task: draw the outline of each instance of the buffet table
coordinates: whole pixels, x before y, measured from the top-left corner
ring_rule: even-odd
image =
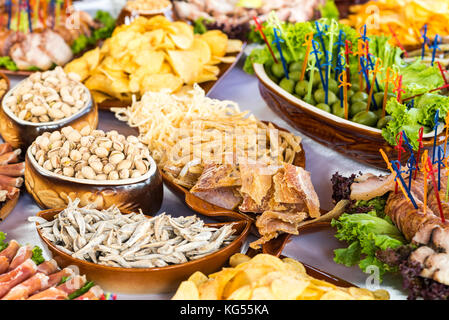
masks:
[[[318,230],[294,237],[287,245],[283,254],[294,258],[344,279],[358,286],[370,289],[380,288],[372,283],[371,277],[367,274],[362,273],[358,267],[348,268],[333,262],[333,249],[345,246],[335,239],[331,230]],[[322,146],[316,142],[304,136],[303,143],[306,154],[306,169],[311,172],[313,183],[318,194],[323,209],[332,209],[330,176],[337,171],[344,175],[360,171],[378,174],[380,172],[343,156],[328,148]],[[259,93],[257,78],[246,74],[242,69],[244,59],[242,58],[237,65],[214,89],[209,95],[213,98],[236,101],[242,108],[249,110],[261,120],[268,120],[297,134],[299,133],[289,126],[268,108]],[[28,222],[27,218],[35,215],[40,210],[30,195],[24,192],[14,210],[5,221],[0,224],[0,229],[8,234],[8,239],[15,239],[22,243],[39,244],[44,247],[37,234],[33,223]],[[196,214],[173,195],[169,190],[165,187],[163,204],[159,213],[166,212],[174,216]],[[105,130],[115,129],[124,134],[136,134],[133,130],[116,119],[112,113],[101,111],[99,117],[100,121],[99,128]],[[389,291],[392,299],[405,299],[406,295],[400,290],[401,286],[400,279],[393,280],[393,277],[387,275],[380,287]],[[79,8],[91,12],[97,8],[113,10],[112,6],[116,1],[87,1],[76,4]],[[173,293],[155,295],[117,295],[117,299],[170,299]],[[13,86],[22,78],[18,77],[11,77],[11,85]],[[247,246],[242,249],[246,250]]]

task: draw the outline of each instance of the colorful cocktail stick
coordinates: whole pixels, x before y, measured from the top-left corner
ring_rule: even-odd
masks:
[[[350,82],[347,82],[347,79],[346,70],[343,70],[340,74],[339,78],[340,84],[339,86],[340,90],[343,88],[343,98],[342,100],[344,104],[344,111],[345,119],[348,120],[348,115],[349,113],[347,93],[348,87],[352,86]]]
[[[435,163],[436,149],[436,145],[437,133],[439,122],[439,109],[437,109],[434,116],[434,137],[433,148],[432,159],[432,163]]]
[[[382,113],[382,117],[385,117],[386,113],[386,110],[385,110],[387,102],[388,94],[389,83],[391,82],[393,77],[390,77],[390,72],[392,72],[392,69],[389,67],[387,67],[386,72],[386,76],[384,81],[385,83],[385,88],[383,100]]]
[[[346,72],[348,81],[350,81],[350,77],[351,79],[349,64],[350,64],[349,55],[353,53],[352,50],[352,45],[351,41],[347,40],[345,40],[345,56],[347,64],[346,67]]]
[[[300,81],[304,80],[305,72],[307,68],[308,64],[309,57],[312,46],[313,34],[313,32],[309,32],[305,37],[305,41],[302,46],[306,46],[306,50],[305,57],[303,63],[300,79]]]
[[[278,61],[274,54],[273,50],[272,50],[271,46],[268,41],[265,34],[264,34],[262,26],[259,22],[257,18],[257,17],[254,16],[253,19],[255,23],[256,27],[257,31],[258,30],[262,37],[269,50],[269,51],[277,65]]]
[[[419,136],[417,141],[418,143],[417,161],[417,171],[415,171],[414,179],[416,179],[418,168],[419,170],[419,166],[420,154],[423,147],[423,137],[424,127],[421,127],[419,130]]]
[[[423,28],[422,36],[423,40],[422,46],[421,59],[424,60],[426,44],[427,44],[427,24],[425,24]]]
[[[403,47],[396,34],[390,25],[391,24],[387,24],[390,32],[394,38],[397,44],[401,49],[404,53],[404,56],[407,57],[408,57],[408,54],[404,47]]]
[[[438,163],[438,191],[442,190],[441,189],[441,167],[443,166],[443,162],[445,157],[444,156],[444,152],[442,147],[440,146],[439,145],[437,149],[438,151],[437,159],[436,163]]]
[[[319,71],[320,77],[325,94],[325,102],[327,105],[328,101],[328,93],[327,88],[323,74],[319,56],[317,55],[321,53],[319,50],[320,47],[318,43],[314,40],[312,40],[313,53],[314,53],[316,60],[316,65]]]
[[[447,152],[446,154],[448,140],[449,120],[449,111],[446,115],[445,120],[445,132],[444,149],[444,155],[446,158]]]
[[[439,48],[440,41],[441,39],[439,35],[437,34],[434,39],[433,44],[430,46],[429,46],[432,50],[432,58],[431,65],[433,66],[435,61],[436,53],[436,52]]]
[[[442,208],[441,201],[439,195],[438,189],[437,184],[434,173],[434,169],[430,160],[430,158],[427,158],[427,162],[426,169],[430,175],[432,179],[433,187],[435,191],[435,193],[434,193],[436,197],[440,213],[440,217],[443,223],[445,223],[445,219],[444,214]]]
[[[405,153],[405,150],[402,145],[403,145],[403,131],[402,131],[398,133],[395,138],[396,144],[397,145],[393,148],[397,150],[398,154],[398,160],[400,164],[401,162],[401,157],[403,150]],[[398,184],[396,181],[395,192],[396,194],[398,190]]]
[[[280,38],[280,30],[276,28],[273,28],[275,40],[274,39],[273,43],[276,44],[278,51],[280,55],[281,61],[284,69],[284,73],[285,73],[287,79],[289,79],[289,74],[286,62],[282,51],[281,44],[282,43],[284,42],[284,39]],[[279,35],[278,33],[279,31]]]
[[[375,83],[377,82],[377,75],[381,68],[381,62],[379,58],[377,58],[376,61],[376,63],[373,70],[369,71],[373,74],[373,78],[372,82]],[[367,107],[366,111],[369,111],[370,109],[371,101],[373,101],[376,110],[378,107],[376,101],[372,99],[373,97],[374,90],[374,86],[373,84],[370,88],[367,105]]]

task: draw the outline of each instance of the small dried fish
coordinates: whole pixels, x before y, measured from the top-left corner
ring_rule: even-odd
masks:
[[[149,218],[141,213],[122,214],[115,205],[105,210],[96,210],[92,203],[84,207],[79,207],[80,199],[70,200],[66,209],[61,212],[51,222],[39,217],[32,217],[28,220],[38,223],[43,236],[53,243],[62,251],[76,258],[99,264],[113,267],[134,268],[145,268],[162,267],[174,264],[180,264],[206,256],[229,244],[234,238],[232,225],[226,225],[218,229],[205,226],[204,221],[195,216],[181,217],[174,218],[164,213],[158,216]]]

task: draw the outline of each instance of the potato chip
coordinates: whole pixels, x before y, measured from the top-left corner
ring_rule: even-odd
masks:
[[[169,50],[168,53],[170,63],[172,67],[176,73],[185,83],[189,84],[193,84],[200,74],[202,70],[202,66],[197,56],[194,52],[177,50]]]
[[[201,64],[206,64],[210,61],[212,57],[212,53],[210,48],[207,42],[199,38],[195,38],[193,41],[192,45],[189,49],[189,51],[193,51],[199,58]]]
[[[296,300],[296,298],[302,294],[309,284],[309,281],[305,280],[296,279],[292,279],[289,277],[284,277],[279,279],[275,279],[271,284],[271,290],[276,298],[282,300]]]
[[[74,73],[78,75],[80,79],[80,81],[84,81],[89,77],[90,73],[90,71],[87,63],[83,58],[79,58],[74,60],[64,68],[64,69],[66,73]]]
[[[349,294],[339,290],[333,290],[323,294],[320,299],[321,300],[353,300],[354,298]]]
[[[218,30],[210,30],[212,31],[208,31],[200,36],[201,39],[207,42],[210,47],[213,56],[223,57],[226,54],[228,39],[227,35]]]
[[[306,274],[306,270],[303,264],[291,258],[285,258],[281,260],[288,265],[292,266],[298,273],[302,274]]]
[[[248,300],[250,299],[252,294],[252,290],[250,286],[249,285],[245,285],[234,291],[227,299],[228,300]]]
[[[235,39],[230,39],[227,41],[226,52],[227,53],[236,53],[241,51],[242,49],[243,44],[242,41]]]
[[[197,271],[188,278],[188,281],[194,282],[196,286],[199,287],[200,285],[208,280],[208,277],[201,272]]]
[[[169,36],[178,48],[183,49],[188,49],[192,46],[194,39],[193,27],[183,22],[178,21],[172,23],[171,26],[173,29],[173,31],[169,33]]]
[[[222,296],[218,294],[219,287],[219,283],[216,281],[210,281],[210,280],[203,283],[198,287],[199,297],[202,300],[220,300]]]
[[[250,257],[244,254],[240,253],[237,253],[230,257],[229,264],[231,267],[235,267],[241,263],[250,261],[251,259]]]
[[[169,73],[163,74],[149,74],[144,77],[141,83],[141,93],[148,91],[152,91],[157,92],[163,89],[167,89],[173,92],[178,90],[182,87],[183,83],[181,78]]]
[[[99,65],[101,57],[101,53],[99,48],[97,48],[95,49],[90,51],[86,53],[83,57],[84,61],[85,60],[88,67],[91,72],[93,70]]]
[[[223,57],[219,57],[218,60],[223,63],[227,63],[230,64],[235,62],[236,61],[236,57],[234,56],[227,56]]]
[[[92,90],[91,93],[92,97],[97,103],[101,103],[107,100],[112,99],[114,98],[112,97],[111,97],[98,91]]]
[[[189,281],[183,281],[180,285],[176,293],[173,297],[172,300],[199,300],[200,297],[197,286],[193,282]]]
[[[273,294],[269,287],[261,287],[253,289],[251,297],[252,300],[275,300],[276,298]]]

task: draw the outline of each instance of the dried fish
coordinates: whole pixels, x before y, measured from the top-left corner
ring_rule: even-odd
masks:
[[[105,210],[97,210],[92,203],[84,207],[79,207],[80,199],[70,200],[66,209],[61,212],[51,221],[36,217],[29,218],[29,221],[37,222],[43,236],[53,243],[62,251],[76,258],[99,264],[113,267],[134,268],[145,268],[162,267],[174,264],[180,264],[206,256],[229,244],[235,238],[232,225],[226,225],[220,228],[214,228],[205,226],[204,222],[196,216],[180,217],[174,218],[164,213],[155,217],[149,218],[141,213],[122,214],[115,205]]]

